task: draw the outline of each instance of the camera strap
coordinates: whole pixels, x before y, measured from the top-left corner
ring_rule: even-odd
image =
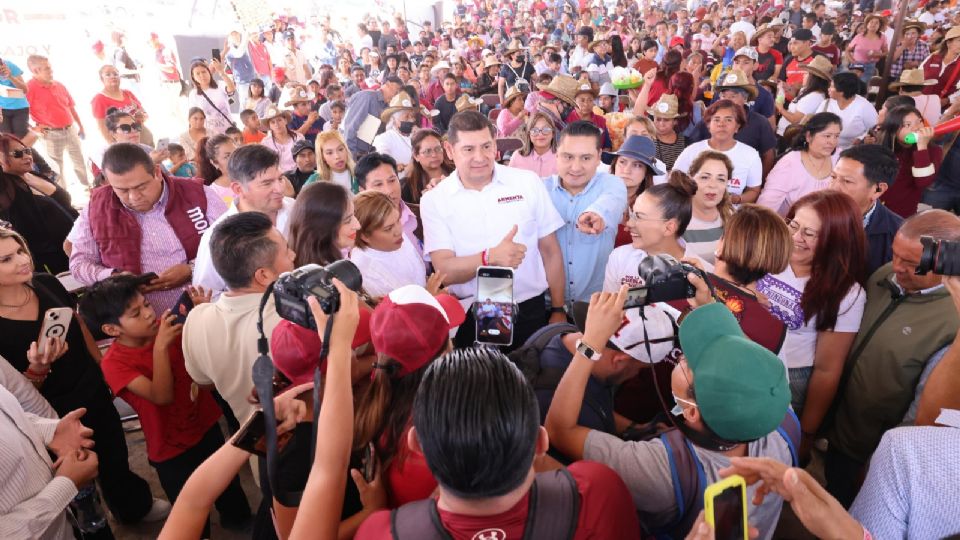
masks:
[[[253,366],[252,377],[264,416],[265,426],[267,484],[264,488],[265,496],[274,498],[286,507],[298,507],[303,494],[302,491],[291,492],[283,490],[277,485],[278,473],[278,440],[276,412],[273,403],[274,398],[273,387],[275,368],[270,356],[269,343],[264,331],[263,318],[263,311],[273,292],[275,283],[271,283],[261,298],[258,312],[257,327],[258,334],[257,347],[259,355]],[[310,450],[310,462],[313,462],[317,438],[317,421],[320,405],[320,391],[322,380],[320,365],[329,352],[329,338],[334,318],[332,313],[325,326],[321,349],[314,371],[312,436]]]

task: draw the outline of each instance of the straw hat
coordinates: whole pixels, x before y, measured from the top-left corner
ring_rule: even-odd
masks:
[[[290,121],[291,115],[290,111],[285,111],[281,110],[275,105],[270,104],[261,120],[261,126],[265,131],[270,129],[269,125],[271,120],[281,116],[285,118],[288,123]]]
[[[404,92],[400,92],[393,97],[389,105],[380,115],[380,119],[382,123],[386,124],[394,113],[404,110],[409,110],[416,111],[418,108],[416,103],[411,100],[409,95]]]
[[[925,24],[919,21],[915,20],[906,20],[903,24],[902,32],[904,33],[910,28],[917,29],[922,36],[926,28]]]
[[[526,48],[520,40],[514,39],[508,44],[505,52],[503,53],[505,58],[509,56]]]
[[[483,68],[484,69],[495,66],[499,66],[503,65],[497,60],[496,56],[491,54],[484,59]]]
[[[666,93],[661,95],[657,102],[655,103],[649,108],[648,113],[655,118],[674,119],[682,116],[679,112],[679,103],[677,98],[675,95]]]
[[[431,69],[431,76],[435,74],[438,70],[445,69],[449,70],[452,69],[450,64],[448,62],[441,60],[434,65]]]
[[[588,83],[581,83],[577,88],[574,94],[574,97],[584,93],[590,93],[594,98],[598,98],[598,92],[592,84]]]
[[[943,39],[944,42],[960,37],[960,26],[954,26],[947,32]]]
[[[741,89],[747,92],[751,101],[757,98],[758,91],[755,84],[750,81],[742,70],[736,69],[731,69],[718,80],[716,86],[717,94],[728,88],[732,88]]]
[[[778,29],[772,24],[764,24],[759,27],[750,39],[750,43],[755,45],[764,34],[769,33],[775,33]]]
[[[873,13],[865,18],[864,23],[864,28],[866,28],[869,23],[872,19],[877,19],[880,23],[879,32],[883,32],[883,31],[887,24],[887,21],[885,17],[880,15],[881,14]]]
[[[831,80],[833,69],[833,65],[826,57],[817,55],[807,64],[800,66],[800,69],[808,71],[813,75],[826,80]]]
[[[288,100],[285,102],[284,106],[289,107],[294,104],[303,102],[310,103],[312,98],[310,93],[304,86],[297,86],[291,90]]]
[[[898,81],[894,82],[889,85],[889,89],[893,90],[902,86],[927,86],[934,85],[939,82],[935,79],[924,79],[923,69],[909,69],[902,72]]]
[[[505,109],[509,108],[513,100],[518,98],[522,98],[526,95],[524,92],[520,91],[518,87],[515,85],[509,88],[504,97],[503,106],[504,110]]]
[[[483,101],[482,99],[478,99],[472,98],[466,94],[462,94],[455,103],[457,112],[462,112],[470,110],[478,110]]]
[[[552,79],[548,85],[539,84],[538,89],[566,102],[576,108],[575,96],[579,88],[580,84],[577,80],[569,76],[563,75],[557,75]]]
[[[479,47],[482,47],[484,43],[481,37],[476,35],[472,35],[471,37],[467,39],[467,43],[468,47],[472,47],[475,45]]]
[[[596,45],[598,45],[602,43],[606,43],[608,40],[605,38],[600,38],[590,42],[587,46],[587,50],[592,52]]]

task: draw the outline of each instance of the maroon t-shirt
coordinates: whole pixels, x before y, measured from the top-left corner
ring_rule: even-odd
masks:
[[[221,416],[222,412],[209,391],[200,389],[194,402],[191,398],[191,387],[193,382],[185,368],[181,343],[178,339],[169,349],[168,354],[174,382],[174,398],[171,404],[161,406],[134,394],[126,386],[140,375],[153,380],[153,342],[142,348],[132,348],[114,342],[103,357],[101,367],[106,381],[113,393],[131,405],[138,415],[146,443],[148,457],[151,462],[162,462],[177,456],[196,445]]]
[[[594,462],[580,461],[569,466],[568,470],[575,480],[580,496],[580,506],[577,527],[574,538],[578,540],[595,539],[640,539],[640,526],[630,493],[620,477],[610,467]],[[455,540],[476,540],[480,534],[497,531],[496,540],[520,540],[523,536],[529,505],[529,492],[512,508],[500,514],[489,516],[471,516],[455,514],[438,508],[440,519],[448,534]],[[361,526],[355,538],[359,540],[392,540],[390,511],[380,511],[370,516]]]

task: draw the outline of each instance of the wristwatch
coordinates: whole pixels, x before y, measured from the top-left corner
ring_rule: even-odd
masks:
[[[557,313],[566,313],[566,307],[564,306],[551,306],[549,310],[550,314]]]
[[[601,352],[594,349],[590,346],[583,342],[582,339],[578,339],[575,344],[576,350],[581,355],[594,362],[600,360],[601,356]]]

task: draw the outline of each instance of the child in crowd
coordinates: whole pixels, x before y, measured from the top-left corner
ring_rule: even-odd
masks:
[[[244,144],[244,138],[243,133],[240,129],[235,126],[230,126],[225,130],[224,134],[230,137],[238,147]]]
[[[185,368],[181,340],[185,308],[182,313],[164,312],[159,319],[154,309],[139,290],[139,284],[133,275],[112,276],[92,286],[81,299],[79,310],[88,327],[116,339],[102,358],[101,367],[106,381],[113,393],[131,405],[138,415],[146,443],[148,460],[157,472],[162,488],[170,501],[175,502],[187,479],[203,462],[225,443],[218,422],[222,413],[209,390],[193,383]],[[221,524],[229,528],[242,527],[250,516],[250,509],[238,478],[234,479],[216,502]],[[191,303],[209,302],[212,293],[190,286],[187,290]],[[202,537],[210,537],[209,524]]]
[[[257,113],[251,109],[246,109],[240,112],[240,118],[244,128],[242,132],[242,138],[243,144],[249,144],[258,143],[267,135],[261,129],[260,119]]]
[[[343,127],[342,122],[345,115],[346,108],[345,103],[341,100],[337,100],[330,104],[331,120],[324,125],[323,131],[338,131],[343,133]]]
[[[170,143],[167,148],[170,157],[162,162],[162,163],[167,172],[174,176],[181,177],[193,177],[197,176],[197,170],[194,164],[187,158],[185,149],[182,145],[175,143]]]

